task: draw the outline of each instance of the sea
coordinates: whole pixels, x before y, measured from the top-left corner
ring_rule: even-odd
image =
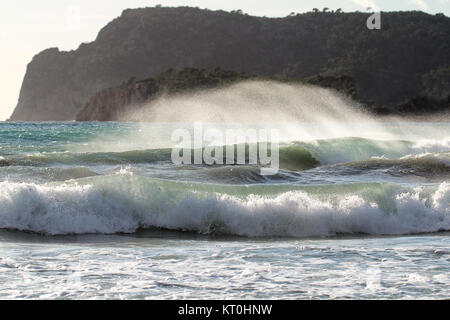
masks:
[[[352,131],[342,130],[324,120],[319,126],[313,123],[296,123],[287,130],[287,124],[279,125],[279,171],[271,175],[262,175],[260,166],[252,164],[174,164],[171,132],[180,127],[193,128],[188,124],[109,122],[0,122],[0,299],[445,299],[450,297],[450,122],[401,120],[348,124]],[[322,127],[313,135],[303,134]]]

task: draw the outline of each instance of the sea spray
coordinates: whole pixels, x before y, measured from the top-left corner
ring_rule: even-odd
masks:
[[[318,140],[349,138],[360,138],[370,140],[400,141],[404,140],[414,142],[418,147],[439,144],[448,149],[449,140],[445,133],[446,129],[445,123],[428,126],[420,122],[409,122],[396,117],[382,118],[372,116],[357,102],[334,90],[313,86],[272,81],[246,81],[218,89],[202,90],[165,96],[137,108],[130,108],[129,113],[123,115],[122,121],[135,121],[140,123],[134,126],[130,125],[130,130],[110,133],[91,140],[85,145],[78,146],[76,150],[85,151],[123,151],[168,148],[174,147],[171,137],[175,130],[193,126],[195,122],[201,122],[209,129],[225,130],[230,129],[275,129],[279,131],[279,140],[286,143],[295,141],[311,143]]]

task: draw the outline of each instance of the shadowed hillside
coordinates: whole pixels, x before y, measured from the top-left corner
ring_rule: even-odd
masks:
[[[244,73],[223,70],[219,68],[210,71],[190,68],[186,68],[180,71],[171,69],[156,76],[156,77],[143,80],[137,80],[133,78],[123,83],[119,86],[101,90],[89,99],[85,107],[76,115],[76,120],[81,121],[122,121],[127,120],[130,113],[142,111],[145,106],[163,96],[168,96],[195,90],[216,89],[248,80],[258,81],[273,81],[302,84],[307,85],[314,85],[326,88],[331,88],[341,92],[345,95],[354,98],[356,94],[354,86],[354,80],[349,77],[326,77],[320,76],[303,79],[285,79],[257,76]]]
[[[410,105],[426,109],[422,101],[435,101],[446,109],[450,93],[450,19],[442,15],[430,15],[420,12],[382,13],[382,30],[370,30],[366,29],[366,20],[369,15],[364,13],[307,13],[281,18],[252,17],[238,12],[211,11],[185,7],[175,8],[160,7],[128,10],[101,30],[94,42],[81,45],[76,51],[62,52],[55,48],[46,50],[35,56],[29,65],[23,82],[18,105],[10,120],[73,120],[94,93],[119,85],[130,78],[147,79],[169,69],[200,68],[212,70],[219,68],[263,76],[276,76],[284,78],[302,78],[322,76],[347,76],[355,79],[358,100],[384,112],[400,105],[406,108]]]

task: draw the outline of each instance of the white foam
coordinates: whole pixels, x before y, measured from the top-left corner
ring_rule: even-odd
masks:
[[[450,230],[450,184],[444,182],[429,198],[420,190],[399,194],[395,196],[396,213],[384,213],[375,203],[371,203],[356,195],[349,196],[336,202],[319,200],[302,191],[291,191],[273,197],[253,195],[243,198],[222,194],[204,194],[190,192],[173,200],[171,192],[159,187],[160,193],[147,195],[145,199],[140,195],[134,195],[132,189],[128,195],[121,192],[107,192],[89,185],[66,184],[57,186],[49,186],[26,183],[1,182],[0,187],[0,228],[16,229],[51,234],[69,234],[133,232],[142,227],[154,227],[208,233],[214,230],[229,234],[254,237],[259,236],[292,236],[296,237],[319,236],[328,236],[340,233],[393,234],[404,234]]]

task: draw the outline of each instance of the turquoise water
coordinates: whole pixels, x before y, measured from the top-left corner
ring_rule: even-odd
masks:
[[[90,123],[0,123],[0,289],[0,298],[244,298],[449,298],[450,219],[450,123],[426,123],[410,122],[377,124],[378,133],[373,131],[351,136],[338,134],[317,138],[281,134],[283,141],[280,147],[280,171],[274,176],[262,176],[258,167],[249,165],[174,165],[171,160],[170,126],[166,124]]]

